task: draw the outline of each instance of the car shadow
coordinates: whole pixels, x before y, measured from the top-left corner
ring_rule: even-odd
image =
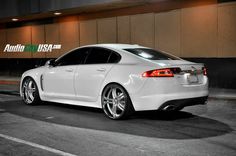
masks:
[[[139,119],[156,120],[162,120],[171,121],[183,119],[192,118],[196,116],[191,113],[186,112],[182,111],[141,111],[139,112],[135,112],[132,117],[134,119]]]
[[[173,112],[153,111],[137,112],[132,115],[129,119],[125,120],[120,120],[116,121],[106,118],[101,109],[91,108],[78,106],[66,105],[55,103],[49,103],[49,102],[34,106],[28,106],[19,101],[10,102],[1,102],[0,106],[8,112],[21,116],[37,120],[54,123],[58,124],[90,129],[114,132],[135,135],[147,137],[169,139],[195,139],[213,137],[223,135],[232,131],[233,131],[228,125],[222,122],[212,119],[205,117],[195,115],[188,112],[182,111]]]

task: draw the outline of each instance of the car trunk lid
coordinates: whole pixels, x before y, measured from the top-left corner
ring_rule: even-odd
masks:
[[[151,61],[159,66],[159,68],[166,68],[175,69],[180,68],[180,70],[174,70],[178,72],[174,72],[174,76],[180,84],[185,85],[193,85],[202,84],[203,82],[203,78],[204,74],[203,73],[203,69],[204,65],[200,63],[195,63],[184,60],[153,60]]]

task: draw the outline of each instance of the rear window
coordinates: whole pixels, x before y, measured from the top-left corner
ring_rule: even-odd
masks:
[[[134,48],[132,49],[123,49],[125,50],[140,57],[150,60],[180,60],[180,58],[170,55],[167,54],[153,49],[141,48]]]

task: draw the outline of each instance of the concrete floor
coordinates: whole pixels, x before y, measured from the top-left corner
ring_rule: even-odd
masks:
[[[77,155],[85,155],[116,156],[120,155],[124,156],[134,155],[189,156],[215,156],[230,155],[234,156],[236,152],[236,100],[230,100],[210,99],[208,105],[203,105],[188,107],[179,112],[173,113],[150,111],[152,112],[139,112],[133,115],[130,120],[118,121],[113,121],[105,117],[101,110],[97,109],[49,103],[33,106],[24,105],[18,96],[0,94],[0,155],[15,155],[19,156],[24,155],[66,155],[70,156]]]

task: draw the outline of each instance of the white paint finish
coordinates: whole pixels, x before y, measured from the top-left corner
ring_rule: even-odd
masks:
[[[62,156],[76,156],[76,155],[69,153],[56,149],[49,147],[38,144],[24,140],[17,138],[2,134],[0,134],[0,137],[5,139],[13,141],[19,143],[31,146],[37,148],[51,152]]]
[[[96,102],[98,99],[99,93],[100,95],[99,91],[105,79],[107,74],[110,70],[112,68],[113,64],[99,64],[95,65],[82,65],[78,66],[77,71],[75,74],[75,84],[74,82],[76,93],[76,99],[80,100],[78,101],[83,101]]]
[[[73,83],[74,77],[74,73],[76,69],[76,66],[59,66],[57,67],[51,67],[47,68],[43,74],[43,81],[44,95],[47,96],[55,96],[59,98],[63,98],[68,99],[73,98],[75,94],[74,89]]]
[[[192,66],[201,71],[203,64],[198,64],[180,59],[181,60],[149,60],[139,57],[122,49],[131,48],[146,48],[138,45],[120,44],[98,44],[96,45],[83,46],[86,47],[103,47],[115,51],[121,55],[121,59],[119,63],[115,64],[103,64],[81,65],[58,67],[48,67],[46,66],[28,71],[22,75],[22,79],[27,76],[34,78],[39,87],[40,85],[40,75],[44,73],[44,83],[45,91],[42,91],[38,86],[41,99],[45,101],[59,102],[60,103],[78,105],[101,108],[101,95],[105,86],[110,83],[117,83],[124,87],[130,96],[133,105],[136,111],[147,110],[156,110],[164,103],[168,101],[173,100],[206,96],[208,95],[208,80],[206,76],[200,75],[198,76],[199,84],[187,84],[186,75],[177,74],[171,78],[143,78],[142,75],[145,71],[162,68],[180,67],[183,70],[192,70]],[[65,72],[69,68],[73,68],[73,72]],[[104,73],[97,70],[103,68],[105,69]]]

